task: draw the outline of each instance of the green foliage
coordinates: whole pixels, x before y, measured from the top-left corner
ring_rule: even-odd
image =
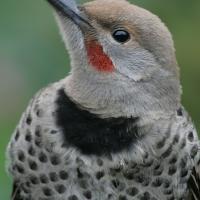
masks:
[[[45,1],[19,0],[21,1],[6,0],[8,1],[1,1],[0,12],[0,105],[1,109],[0,114],[0,199],[8,200],[11,187],[11,182],[5,171],[5,150],[11,134],[29,100],[38,89],[65,76],[68,72],[69,61],[67,53],[61,40],[51,10]],[[178,62],[181,67],[181,76],[183,87],[183,103],[191,115],[198,129],[200,129],[199,117],[200,115],[200,107],[198,104],[200,101],[199,89],[200,79],[200,59],[199,55],[200,49],[200,41],[199,37],[200,33],[200,1],[194,0],[189,1],[187,0],[132,0],[135,4],[140,5],[150,10],[161,17],[170,29],[173,34],[177,51]]]

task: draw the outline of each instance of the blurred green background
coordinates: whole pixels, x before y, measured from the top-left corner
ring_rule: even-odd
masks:
[[[0,200],[8,200],[11,187],[11,181],[5,171],[5,151],[9,138],[29,100],[38,89],[65,76],[68,72],[69,60],[60,37],[50,8],[44,0],[1,0],[0,7],[0,109]],[[178,61],[181,68],[181,76],[183,87],[183,103],[191,115],[199,131],[200,129],[200,37],[200,0],[133,0],[134,3],[150,10],[161,17],[170,29],[174,37]]]

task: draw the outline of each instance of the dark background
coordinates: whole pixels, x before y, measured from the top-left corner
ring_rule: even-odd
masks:
[[[68,56],[60,37],[50,8],[44,0],[1,0],[0,7],[0,200],[8,200],[11,187],[11,181],[5,171],[5,156],[6,146],[9,140],[10,136],[16,125],[29,100],[38,89],[67,75],[69,63]],[[183,88],[183,104],[191,115],[199,131],[200,129],[200,70],[200,0],[133,0],[134,3],[150,10],[161,17],[161,18],[167,25],[171,31],[174,37],[178,61],[181,68],[181,77]]]

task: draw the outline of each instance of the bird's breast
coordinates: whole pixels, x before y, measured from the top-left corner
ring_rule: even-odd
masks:
[[[137,118],[115,118],[103,119],[94,114],[80,108],[73,102],[69,98],[65,93],[62,88],[58,93],[56,104],[56,121],[57,125],[62,131],[67,145],[74,147],[81,151],[83,154],[90,155],[105,155],[113,153],[118,153],[124,150],[128,150],[132,145],[140,139],[137,132]]]

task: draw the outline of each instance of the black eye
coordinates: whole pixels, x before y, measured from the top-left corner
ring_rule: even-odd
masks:
[[[115,40],[120,43],[124,43],[128,41],[130,39],[130,35],[127,31],[123,30],[117,30],[115,31],[114,31],[112,35]]]

